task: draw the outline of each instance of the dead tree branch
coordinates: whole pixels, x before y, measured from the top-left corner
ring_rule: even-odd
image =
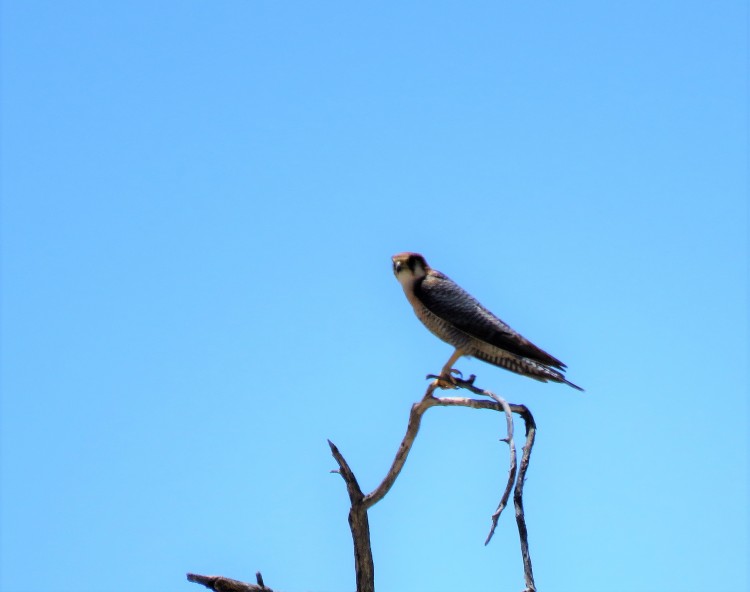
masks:
[[[536,425],[533,416],[528,408],[523,405],[510,405],[513,412],[517,414],[525,421],[526,441],[524,445],[521,463],[514,491],[514,506],[523,563],[526,588],[524,592],[536,592],[528,542],[528,534],[523,506],[523,489],[536,433]],[[467,380],[456,380],[457,386],[461,388],[465,388],[477,394],[489,396],[499,402],[498,398],[492,393],[473,386],[474,376]],[[505,494],[493,517],[493,525],[485,545],[489,542],[496,526],[499,515],[507,501]]]
[[[349,524],[353,539],[355,559],[355,568],[357,587],[357,592],[374,592],[374,567],[370,539],[369,522],[365,497],[352,471],[336,446],[328,439],[332,453],[340,468],[337,472],[342,476],[346,483],[351,505],[349,515]]]
[[[523,490],[531,452],[535,438],[536,430],[536,425],[533,417],[530,411],[524,407],[524,411],[520,414],[525,421],[526,429],[526,442],[523,448],[523,453],[514,493],[514,502],[516,519],[520,542],[526,584],[526,588],[525,592],[534,592],[536,588],[534,582],[532,566],[528,544],[528,536],[523,506]]]
[[[338,448],[329,440],[331,452],[339,467],[335,472],[341,475],[346,484],[351,504],[348,520],[353,539],[357,588],[357,592],[374,592],[374,567],[367,510],[380,501],[390,490],[401,472],[418,433],[422,417],[427,410],[436,406],[487,409],[505,413],[507,436],[503,439],[509,446],[510,459],[507,483],[497,508],[491,518],[492,524],[485,545],[490,541],[496,528],[500,514],[507,505],[512,489],[524,569],[526,592],[536,592],[528,544],[528,536],[523,507],[523,487],[537,428],[532,415],[525,405],[510,404],[493,393],[474,386],[474,376],[466,380],[454,378],[455,386],[490,399],[476,399],[464,397],[435,397],[434,393],[439,384],[436,380],[429,385],[422,399],[412,406],[406,432],[390,468],[381,483],[369,495],[363,493],[352,470]],[[248,584],[219,576],[204,576],[188,573],[188,580],[198,583],[218,592],[274,592],[265,586],[260,573],[257,573],[258,585]],[[526,437],[520,467],[517,468],[512,413],[518,414],[525,421]]]
[[[506,416],[507,430],[507,437],[503,440],[509,445],[510,463],[509,472],[507,484],[497,508],[491,517],[492,525],[484,544],[486,545],[490,542],[498,523],[499,518],[506,505],[511,492],[516,475],[517,466],[516,463],[516,449],[514,439],[514,427],[510,405],[504,400],[488,391],[484,391],[486,395],[492,397],[497,403],[501,405]]]
[[[256,585],[243,582],[219,576],[206,576],[189,573],[187,575],[187,581],[199,583],[216,592],[274,592],[271,588],[265,587],[261,573],[257,571],[256,576],[258,584]]]
[[[476,399],[463,397],[435,397],[434,392],[438,387],[438,381],[432,382],[428,387],[422,400],[412,406],[406,433],[397,452],[391,467],[378,487],[362,499],[361,506],[357,497],[357,511],[366,511],[384,497],[390,490],[402,470],[420,428],[422,416],[429,408],[437,406],[459,406],[480,409],[490,409],[504,413],[506,417],[507,437],[502,439],[508,443],[510,451],[509,479],[497,509],[492,516],[492,525],[485,544],[489,542],[494,532],[500,515],[507,503],[515,480],[514,502],[521,546],[527,592],[534,592],[535,588],[528,546],[528,536],[522,503],[523,483],[518,484],[526,475],[535,433],[535,425],[530,411],[523,405],[510,404],[491,392],[474,387],[472,376],[469,380],[454,379],[456,386],[487,397],[493,400]],[[339,473],[345,479],[352,503],[349,522],[355,547],[355,567],[357,571],[357,592],[372,592],[374,588],[374,571],[368,571],[373,564],[369,539],[369,522],[367,522],[367,541],[365,547],[362,534],[354,531],[352,517],[355,507],[352,491],[353,487],[362,495],[353,474],[338,450],[331,444],[334,455],[340,467]],[[520,471],[516,481],[516,452],[513,437],[513,424],[511,412],[519,414],[525,420],[527,437]],[[360,576],[360,563],[368,567],[367,578]]]

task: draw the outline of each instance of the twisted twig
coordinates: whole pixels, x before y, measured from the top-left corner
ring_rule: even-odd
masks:
[[[525,406],[510,404],[491,392],[474,387],[472,377],[468,380],[454,378],[455,387],[467,389],[474,393],[489,397],[493,400],[475,399],[462,397],[435,397],[434,392],[440,384],[437,380],[430,384],[421,400],[412,406],[406,433],[399,447],[391,467],[379,485],[359,502],[357,497],[357,508],[364,511],[366,519],[366,511],[384,497],[389,491],[402,470],[419,430],[423,414],[430,408],[436,406],[460,406],[478,409],[492,409],[506,414],[507,436],[504,440],[510,445],[510,464],[508,481],[497,509],[492,516],[492,525],[485,544],[489,542],[495,530],[500,515],[507,503],[516,475],[516,452],[513,437],[513,425],[511,412],[519,414],[526,423],[527,439],[514,495],[514,502],[521,546],[527,592],[535,591],[528,545],[528,538],[522,503],[523,486],[521,482],[527,471],[535,430],[532,414]],[[366,539],[354,530],[352,515],[355,509],[351,492],[354,485],[361,494],[353,474],[338,450],[331,444],[334,455],[340,467],[339,472],[345,480],[353,503],[349,520],[355,547],[355,565],[359,592],[369,592],[374,590],[374,572],[369,571],[373,565],[369,537],[369,525]],[[367,567],[367,575],[360,571],[362,566]]]
[[[505,414],[507,435],[503,440],[508,443],[510,451],[510,465],[507,484],[498,506],[492,517],[492,525],[485,544],[489,542],[496,528],[500,514],[506,506],[515,479],[514,503],[523,561],[526,586],[525,592],[535,592],[522,499],[524,481],[536,432],[536,426],[531,412],[523,405],[510,404],[493,393],[473,386],[473,376],[468,380],[453,378],[455,386],[490,398],[491,400],[460,397],[435,397],[434,392],[440,384],[436,381],[429,385],[422,400],[412,406],[406,433],[397,452],[392,465],[382,482],[371,493],[364,495],[354,474],[338,448],[329,440],[331,451],[340,468],[336,472],[345,480],[351,504],[349,522],[354,545],[357,592],[374,592],[374,572],[367,510],[383,498],[389,491],[402,470],[420,427],[423,414],[430,408],[436,406],[457,406],[496,410]],[[256,575],[259,584],[249,584],[220,576],[207,576],[188,574],[188,581],[199,583],[217,592],[274,592],[265,586],[259,571]],[[512,413],[516,413],[524,419],[526,427],[526,439],[520,466],[517,470]]]

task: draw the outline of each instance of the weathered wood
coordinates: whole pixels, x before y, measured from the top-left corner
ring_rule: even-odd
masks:
[[[421,401],[412,405],[406,432],[390,468],[381,483],[368,495],[363,493],[354,474],[339,449],[329,440],[331,452],[339,467],[335,472],[341,475],[345,482],[351,505],[348,520],[353,539],[357,592],[374,592],[374,567],[369,528],[368,509],[384,498],[390,490],[401,472],[418,433],[424,413],[429,409],[436,406],[487,409],[505,413],[507,437],[501,439],[509,445],[510,459],[507,482],[496,511],[491,516],[492,525],[485,544],[489,543],[497,526],[498,520],[507,503],[512,489],[523,564],[526,592],[535,592],[535,588],[523,506],[523,487],[536,432],[536,425],[530,411],[523,405],[510,404],[493,393],[474,386],[474,375],[467,380],[452,377],[452,384],[435,380],[428,387]],[[188,580],[199,583],[217,592],[274,592],[263,584],[262,576],[257,572],[258,586],[219,576],[205,576],[188,573]],[[525,421],[526,437],[520,468],[516,464],[516,452],[512,413],[518,414]],[[446,386],[462,388],[489,399],[476,399],[464,397],[434,397],[436,388],[445,388]]]

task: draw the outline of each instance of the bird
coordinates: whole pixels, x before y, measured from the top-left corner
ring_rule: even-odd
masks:
[[[413,252],[401,252],[392,257],[393,271],[416,315],[430,332],[456,349],[444,366],[438,379],[438,385],[442,388],[456,388],[457,384],[453,376],[462,374],[452,367],[461,356],[470,356],[521,375],[543,382],[549,381],[566,384],[575,389],[583,391],[581,387],[567,380],[564,373],[567,368],[565,364],[532,343],[487,309],[476,299],[447,276],[429,266],[421,254]]]

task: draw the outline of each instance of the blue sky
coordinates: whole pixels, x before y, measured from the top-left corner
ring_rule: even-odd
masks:
[[[199,590],[183,578],[188,570],[250,580],[259,569],[270,587],[286,591],[352,591],[354,580],[346,493],[325,440],[339,445],[366,491],[375,487],[391,462],[406,426],[408,410],[452,351],[419,325],[390,270],[392,253],[417,250],[527,337],[569,364],[569,377],[587,392],[528,380],[471,359],[457,364],[483,387],[531,408],[540,427],[526,488],[526,510],[537,585],[545,591],[741,591],[748,587],[747,222],[747,4],[739,1],[381,3],[377,5],[292,2],[2,2],[2,393],[0,587],[4,592]],[[524,582],[512,511],[503,516],[492,544],[482,546],[507,468],[501,419],[486,411],[431,409],[404,472],[389,495],[370,512],[377,587],[383,591],[520,590]]]

